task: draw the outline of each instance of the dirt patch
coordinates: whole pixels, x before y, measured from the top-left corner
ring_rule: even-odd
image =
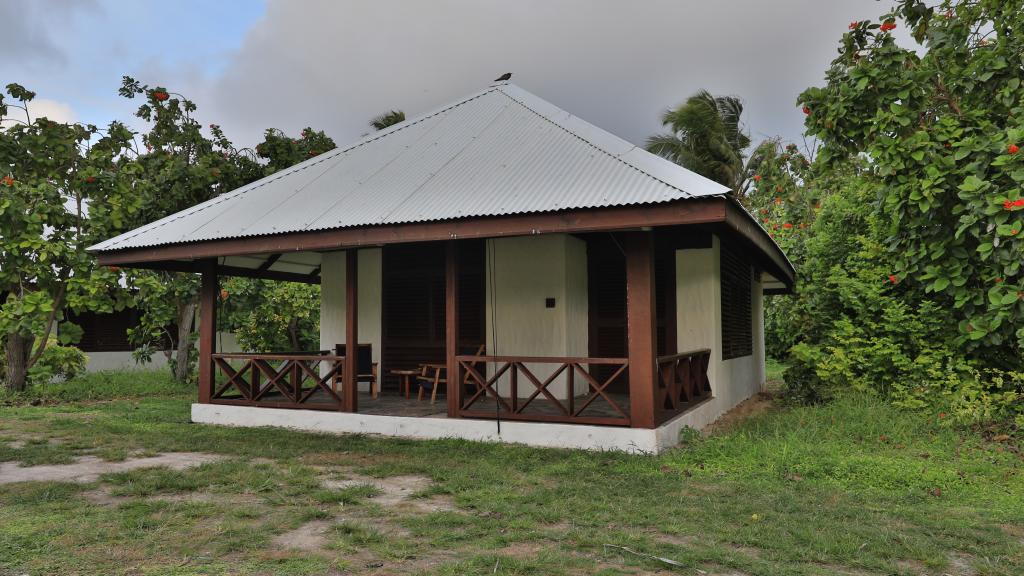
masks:
[[[1008,524],[1003,524],[999,526],[1003,532],[1012,537],[1017,538],[1020,543],[1024,546],[1024,527]]]
[[[97,488],[99,489],[90,490],[81,494],[85,499],[94,504],[105,506],[115,506],[127,501],[131,500],[131,498],[122,496],[114,496],[106,488]]]
[[[708,435],[727,432],[733,428],[739,423],[748,418],[765,413],[773,406],[773,402],[772,397],[768,394],[760,393],[742,402],[733,408],[702,430],[703,434]]]
[[[176,470],[180,470],[219,460],[222,456],[204,453],[178,452],[180,453],[167,453],[152,457],[132,459],[116,462],[109,462],[93,456],[80,457],[70,464],[23,467],[14,462],[0,463],[0,484],[37,481],[54,481],[88,483],[96,481],[102,474],[152,467],[165,467]]]
[[[174,503],[205,503],[227,505],[248,505],[261,503],[262,499],[250,495],[230,494],[221,494],[201,491],[185,493],[163,494],[155,495],[143,498],[139,498],[128,496],[117,496],[112,494],[106,486],[83,492],[82,496],[92,503],[105,506],[114,506],[131,501],[163,502]]]
[[[955,576],[973,576],[977,574],[977,572],[972,566],[969,557],[956,553],[949,554],[948,560],[951,569],[951,573]]]
[[[323,550],[327,542],[327,533],[334,521],[322,520],[315,520],[302,525],[295,529],[279,535],[272,540],[275,547],[282,548],[314,552]]]
[[[377,489],[380,493],[374,497],[371,501],[388,508],[405,508],[423,512],[433,512],[456,509],[450,497],[436,495],[426,498],[414,498],[413,496],[431,487],[433,483],[428,477],[413,475],[376,478],[355,474],[350,474],[345,480],[325,479],[322,482],[324,486],[331,489],[343,489],[363,485],[369,485]]]
[[[656,533],[654,536],[654,540],[660,543],[675,547],[690,548],[696,546],[697,539],[692,536],[684,535],[660,533]]]

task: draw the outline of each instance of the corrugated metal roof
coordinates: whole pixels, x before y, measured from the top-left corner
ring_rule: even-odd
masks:
[[[726,196],[728,188],[654,155],[588,123],[512,84],[498,84],[440,109],[373,134],[348,147],[336,149],[208,201],[93,246],[90,250],[107,251],[188,242],[350,227],[446,220],[450,219],[656,203],[697,197]]]

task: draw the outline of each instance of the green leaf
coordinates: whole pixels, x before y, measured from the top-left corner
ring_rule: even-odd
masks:
[[[970,192],[977,191],[988,183],[974,175],[970,175],[965,178],[963,182],[959,187],[959,189]]]

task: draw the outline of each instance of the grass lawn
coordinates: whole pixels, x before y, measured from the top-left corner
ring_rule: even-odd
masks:
[[[221,456],[200,466],[178,470],[158,467],[108,472],[87,483],[40,481],[0,484],[0,574],[643,574],[666,573],[725,575],[839,574],[1023,574],[1024,568],[1024,482],[1017,447],[943,427],[934,417],[898,411],[870,399],[845,398],[825,407],[770,409],[707,437],[691,435],[682,447],[658,457],[536,449],[455,441],[403,441],[360,436],[336,437],[267,429],[237,429],[189,424],[190,393],[155,375],[99,375],[53,388],[48,397],[61,402],[0,407],[0,466],[55,466],[89,455],[101,464],[176,452],[198,452]],[[608,544],[675,560],[682,568],[604,545]]]

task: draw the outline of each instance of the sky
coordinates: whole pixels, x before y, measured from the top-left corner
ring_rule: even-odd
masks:
[[[252,146],[273,126],[296,136],[304,126],[325,130],[341,146],[370,131],[369,118],[392,109],[402,109],[410,119],[484,88],[502,73],[513,72],[512,82],[588,121],[638,145],[661,128],[659,114],[701,89],[743,98],[745,126],[755,142],[771,136],[802,143],[803,117],[796,100],[803,89],[819,84],[850,21],[877,18],[892,8],[889,0],[219,0],[0,0],[0,85],[15,81],[38,93],[32,112],[59,120],[105,125],[115,118],[144,129],[131,115],[140,103],[117,96],[123,74],[188,96],[197,103],[200,122],[220,124],[237,146]]]

